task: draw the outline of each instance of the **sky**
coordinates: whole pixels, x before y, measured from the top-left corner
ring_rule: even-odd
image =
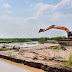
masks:
[[[55,29],[51,29],[45,32],[39,33],[38,32],[40,28],[46,28],[52,25],[60,26],[65,27],[67,27],[71,32],[72,30],[72,0],[0,0],[0,38],[31,38],[46,37],[50,37],[63,36],[67,36],[67,35],[66,31],[62,30]]]

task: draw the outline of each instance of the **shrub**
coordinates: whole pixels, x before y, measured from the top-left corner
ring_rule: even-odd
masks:
[[[59,46],[51,46],[49,47],[47,48],[49,49],[59,49]]]
[[[52,43],[56,44],[59,43],[55,40],[47,40],[47,43]]]
[[[20,47],[13,46],[13,49],[17,51],[19,51]]]
[[[4,48],[0,48],[0,51],[6,51],[8,49]]]
[[[67,49],[62,45],[61,44],[61,49],[65,51]]]
[[[5,43],[2,47],[2,48],[6,48],[6,47]]]
[[[72,66],[72,53],[70,53],[68,61],[68,65],[71,66]]]
[[[51,40],[56,40],[63,39],[67,39],[67,38],[63,36],[64,37],[52,37]]]
[[[51,46],[47,48],[49,49],[61,49],[65,51],[67,49],[63,46],[62,45],[58,46]]]
[[[68,62],[66,59],[64,63],[63,61],[63,67],[72,67],[72,53],[70,53],[68,60]]]
[[[46,40],[47,42],[47,38],[45,38],[41,37],[38,41],[38,42],[43,44]]]

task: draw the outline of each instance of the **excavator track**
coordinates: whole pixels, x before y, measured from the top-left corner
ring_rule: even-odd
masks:
[[[61,45],[68,46],[72,46],[72,40],[70,39],[61,39],[63,40],[58,40],[58,43]]]

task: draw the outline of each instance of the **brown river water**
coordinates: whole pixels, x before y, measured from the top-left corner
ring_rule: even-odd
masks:
[[[13,62],[8,60],[2,59],[0,57],[0,72],[46,72],[40,69],[38,69],[31,67],[21,64]]]

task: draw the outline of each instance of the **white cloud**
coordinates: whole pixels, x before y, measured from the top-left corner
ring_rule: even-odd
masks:
[[[6,8],[11,8],[11,5],[7,3],[6,3],[2,5]]]
[[[37,11],[37,16],[41,16],[46,14],[45,13],[48,15],[49,15],[55,12],[60,12],[64,9],[68,9],[70,7],[71,9],[72,5],[72,0],[63,0],[55,5],[49,4],[39,3],[36,5]]]
[[[38,20],[38,18],[36,17],[28,17],[24,19],[27,21],[30,20]]]
[[[35,33],[38,33],[37,26],[36,27],[36,22],[34,24],[33,21],[36,21],[38,20],[35,18],[30,17],[32,18],[29,17],[27,18],[21,17],[16,17],[4,16],[0,16],[0,33],[1,33],[0,37],[4,36],[2,37],[6,38],[4,37],[11,37],[9,38],[13,37],[17,38],[15,37],[35,37]]]
[[[63,0],[54,7],[59,8],[61,7],[62,8],[67,5],[70,5],[71,0]]]
[[[71,5],[70,8],[72,8],[72,0],[70,4]]]
[[[36,6],[37,10],[38,8],[37,16],[41,16],[45,10],[53,8],[53,5],[46,4],[42,3],[38,3]]]

